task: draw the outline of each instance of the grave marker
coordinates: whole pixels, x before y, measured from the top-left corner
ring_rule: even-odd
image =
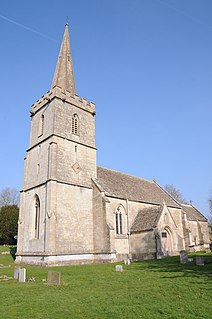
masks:
[[[181,250],[180,253],[180,262],[183,263],[187,263],[188,262],[188,258],[187,253],[185,250]]]
[[[196,265],[200,266],[204,266],[204,257],[202,256],[196,256]]]
[[[122,265],[116,265],[115,270],[116,268],[116,272],[122,272],[123,270],[123,269]]]
[[[15,268],[14,271],[14,279],[18,280],[19,278],[19,272],[20,268]]]
[[[26,269],[24,268],[20,268],[19,271],[18,276],[19,282],[26,282]]]
[[[60,281],[61,273],[56,271],[48,271],[48,284],[53,285],[60,285]]]

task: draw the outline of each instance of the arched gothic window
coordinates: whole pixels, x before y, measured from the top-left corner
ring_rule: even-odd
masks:
[[[124,214],[122,212],[121,206],[120,206],[116,209],[115,214],[116,234],[119,235],[119,234],[123,234],[123,226],[124,216],[123,216]]]
[[[38,195],[36,195],[35,200],[35,219],[34,224],[35,238],[37,239],[39,238],[39,234],[40,218],[40,201]]]
[[[73,114],[72,119],[72,133],[76,135],[79,135],[79,119],[77,114],[75,114],[77,113]]]

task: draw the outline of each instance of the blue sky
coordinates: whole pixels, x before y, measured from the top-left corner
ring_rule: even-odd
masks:
[[[96,104],[96,138],[99,165],[148,179],[156,179],[160,185],[173,184],[179,189],[187,200],[192,200],[195,206],[205,214],[209,214],[208,199],[212,191],[212,172],[211,168],[212,150],[211,144],[212,94],[212,2],[207,0],[80,0],[40,1],[15,0],[1,3],[0,14],[0,33],[1,49],[0,70],[1,96],[0,139],[1,145],[0,170],[0,189],[7,187],[22,188],[23,161],[29,141],[30,120],[29,109],[33,103],[49,90],[51,83],[67,17],[68,17],[77,93]]]

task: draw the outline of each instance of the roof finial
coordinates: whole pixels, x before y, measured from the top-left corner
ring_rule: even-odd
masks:
[[[67,15],[66,20],[66,26],[68,26],[68,20],[69,20]]]

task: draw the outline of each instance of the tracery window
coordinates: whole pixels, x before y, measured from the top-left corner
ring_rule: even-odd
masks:
[[[76,135],[79,135],[79,119],[77,114],[75,114],[77,113],[73,114],[72,119],[72,133]]]
[[[116,230],[116,234],[123,234],[123,216],[120,205],[116,210],[115,213],[115,218]]]

